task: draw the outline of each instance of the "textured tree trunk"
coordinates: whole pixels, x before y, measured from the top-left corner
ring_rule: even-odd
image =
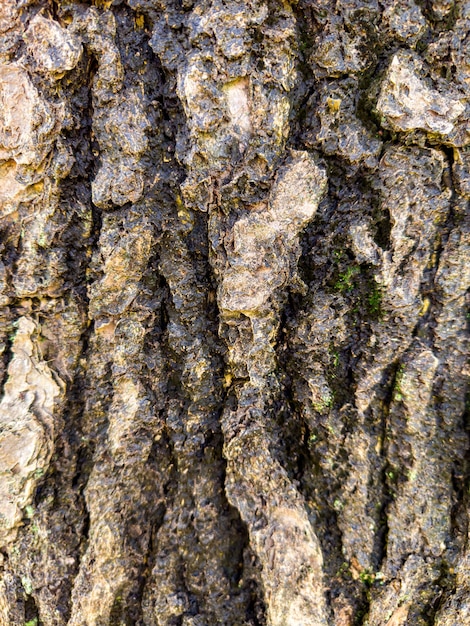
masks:
[[[0,415],[0,626],[463,626],[470,623],[469,426],[465,400],[468,377],[466,296],[470,281],[468,201],[470,197],[470,4],[462,0],[95,0],[1,0],[0,5],[0,372],[3,388]]]

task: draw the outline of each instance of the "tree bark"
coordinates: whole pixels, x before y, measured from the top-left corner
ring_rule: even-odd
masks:
[[[0,626],[454,626],[470,624],[469,451],[467,331],[468,326],[470,155],[470,8],[464,0],[95,0],[3,0],[0,7],[0,373],[3,389],[0,411]]]

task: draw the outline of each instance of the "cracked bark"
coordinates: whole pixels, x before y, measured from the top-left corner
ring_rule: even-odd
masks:
[[[358,626],[452,626],[470,622],[468,347],[470,149],[468,37],[470,14],[465,1],[361,0],[116,0],[95,2],[4,0],[0,8],[0,372],[3,388],[0,412],[0,624],[7,626]]]

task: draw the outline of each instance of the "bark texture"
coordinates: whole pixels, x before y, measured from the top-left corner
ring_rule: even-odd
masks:
[[[467,341],[470,231],[470,3],[460,0],[124,0],[3,0],[0,4],[0,375],[0,625],[11,626],[462,626],[470,623],[470,490]]]

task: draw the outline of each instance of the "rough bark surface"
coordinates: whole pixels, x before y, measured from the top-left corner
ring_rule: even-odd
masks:
[[[467,331],[470,276],[470,3],[460,0],[98,0],[2,0],[0,7],[0,365],[0,625],[7,626],[462,626],[470,624],[469,451]]]

